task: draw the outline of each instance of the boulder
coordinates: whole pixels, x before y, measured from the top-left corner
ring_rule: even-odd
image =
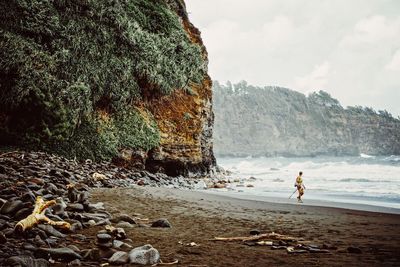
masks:
[[[139,264],[146,265],[155,264],[159,263],[160,259],[160,255],[158,251],[149,244],[143,246],[132,249],[129,253],[129,262],[135,264]]]

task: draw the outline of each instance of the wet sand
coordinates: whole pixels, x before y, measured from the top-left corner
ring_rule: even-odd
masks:
[[[172,228],[154,228],[137,226],[125,229],[134,246],[149,244],[158,249],[164,262],[179,260],[178,266],[306,266],[400,266],[400,215],[394,214],[295,204],[278,203],[232,198],[228,196],[195,191],[161,188],[137,187],[132,188],[92,189],[92,201],[104,202],[106,209],[114,215],[122,213],[148,218],[149,222],[161,218],[167,218],[172,225]],[[273,250],[267,246],[249,246],[239,241],[231,242],[211,241],[215,237],[249,236],[249,232],[255,228],[264,233],[273,232],[305,239],[301,243],[338,247],[324,254],[314,253],[290,254],[285,250]],[[348,253],[348,247],[354,247],[361,250],[362,254]],[[199,245],[193,247],[185,245],[194,242]],[[97,231],[96,228],[89,231]]]

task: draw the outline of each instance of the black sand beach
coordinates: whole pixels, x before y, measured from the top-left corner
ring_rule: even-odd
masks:
[[[178,260],[180,266],[287,266],[291,265],[312,266],[398,266],[400,262],[400,215],[347,209],[267,202],[232,198],[225,196],[186,190],[159,188],[138,187],[131,189],[96,189],[92,191],[92,201],[102,201],[113,215],[124,213],[131,215],[137,214],[152,221],[159,218],[168,218],[173,228],[161,229],[150,229],[146,227],[135,227],[126,230],[135,245],[151,244],[161,252],[163,262]],[[258,229],[261,234],[274,232],[280,234],[295,237],[298,244],[311,245],[321,248],[326,248],[327,253],[312,253],[290,254],[284,249],[273,250],[270,246],[249,246],[240,241],[229,242],[213,241],[214,237],[228,237],[249,236],[250,230]],[[87,231],[97,231],[95,226]],[[196,244],[191,246],[191,241]]]

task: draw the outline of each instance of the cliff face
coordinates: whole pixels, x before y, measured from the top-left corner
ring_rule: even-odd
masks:
[[[394,118],[385,111],[376,112],[369,108],[353,107],[343,108],[338,101],[323,91],[306,96],[300,93],[285,88],[273,87],[260,88],[248,85],[244,82],[234,85],[229,84],[225,86],[215,82],[214,89],[214,109],[215,113],[214,150],[217,155],[244,156],[250,155],[259,156],[303,156],[326,155],[358,155],[362,153],[378,155],[400,154],[400,120]]]
[[[171,175],[208,172],[215,164],[211,140],[213,123],[211,81],[207,73],[207,53],[200,37],[200,32],[189,22],[184,4],[182,0],[78,1],[32,1],[15,0],[0,2],[0,139],[2,145],[45,150],[82,159],[107,160],[113,158],[117,164],[146,168],[153,171],[161,171]]]

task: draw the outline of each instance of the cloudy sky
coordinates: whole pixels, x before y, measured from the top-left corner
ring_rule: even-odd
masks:
[[[238,82],[243,79],[254,85],[277,85],[287,87],[305,93],[322,89],[328,92],[345,106],[350,105],[370,106],[376,109],[386,109],[396,117],[400,115],[400,0],[219,0],[185,0],[191,21],[201,30],[203,39],[209,53],[209,71],[213,80]]]

